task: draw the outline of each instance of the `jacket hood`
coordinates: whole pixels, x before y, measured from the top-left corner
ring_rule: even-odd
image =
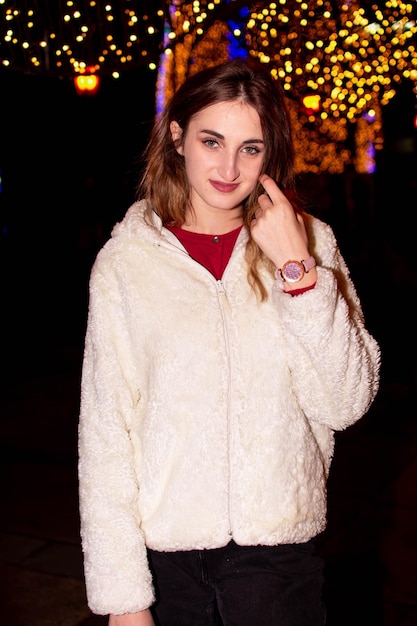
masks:
[[[141,239],[154,243],[157,243],[161,236],[162,232],[162,221],[154,211],[148,213],[148,206],[147,202],[144,198],[130,206],[122,220],[115,225],[112,231],[111,235],[114,240],[120,237],[136,238],[140,235]]]

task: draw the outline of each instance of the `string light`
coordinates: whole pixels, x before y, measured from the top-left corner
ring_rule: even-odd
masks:
[[[308,92],[315,92],[321,96],[322,119],[331,116],[337,118],[342,116],[352,120],[360,116],[377,99],[384,106],[395,94],[397,85],[403,78],[413,81],[417,92],[417,64],[415,4],[394,0],[388,0],[360,6],[358,2],[333,2],[329,0],[308,1],[304,0],[280,0],[279,4],[272,2],[252,12],[247,24],[247,45],[251,54],[270,67],[283,82],[284,87],[291,98],[300,100]]]
[[[327,0],[279,0],[279,2],[259,3],[252,10],[247,23],[247,46],[251,54],[269,67],[273,75],[281,81],[287,94],[297,137],[298,171],[342,173],[349,163],[359,172],[372,172],[375,168],[375,154],[383,147],[382,108],[394,97],[399,83],[404,79],[410,81],[417,95],[417,64],[415,3],[389,0],[359,3],[354,0],[331,1]],[[320,113],[309,110],[304,101],[305,96],[320,98]],[[355,124],[355,152],[346,149],[350,122]],[[303,151],[308,151],[308,158],[303,157]]]
[[[56,0],[52,3],[33,0],[22,0],[16,1],[0,0],[0,20],[1,30],[4,34],[0,43],[0,61],[3,66],[29,73],[73,78],[83,68],[93,65],[101,76],[109,75],[116,76],[139,65],[158,62],[164,22],[164,12],[158,5],[163,3],[147,0],[138,3],[132,0],[117,0],[105,3],[98,0]]]

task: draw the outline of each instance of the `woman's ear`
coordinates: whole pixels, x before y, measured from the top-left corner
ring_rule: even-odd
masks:
[[[182,139],[183,131],[178,122],[174,120],[170,124],[170,129],[173,142],[178,153],[181,155],[183,154],[182,147]]]

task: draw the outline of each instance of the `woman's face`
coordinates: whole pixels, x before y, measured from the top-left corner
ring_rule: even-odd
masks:
[[[181,141],[177,149],[184,158],[186,171],[191,189],[191,205],[196,215],[206,212],[222,214],[233,211],[234,217],[241,216],[243,203],[257,185],[264,158],[265,148],[259,115],[252,106],[238,101],[227,101],[212,105],[202,110],[192,118],[184,137],[177,122],[171,122],[171,131],[174,141]]]

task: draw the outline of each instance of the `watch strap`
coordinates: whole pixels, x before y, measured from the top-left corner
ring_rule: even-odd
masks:
[[[311,256],[306,259],[301,261],[301,262],[303,265],[306,273],[307,273],[316,266],[316,261],[314,257],[312,256]]]

